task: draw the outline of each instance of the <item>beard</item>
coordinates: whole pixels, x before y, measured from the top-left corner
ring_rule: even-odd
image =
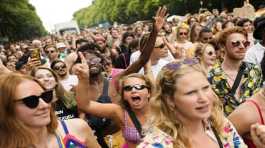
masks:
[[[89,73],[91,77],[94,77],[99,75],[100,73],[101,75],[102,69],[101,71],[101,67],[93,67],[89,69]]]

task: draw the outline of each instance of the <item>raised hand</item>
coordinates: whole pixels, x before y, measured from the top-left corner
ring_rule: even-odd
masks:
[[[163,7],[159,7],[154,18],[155,22],[154,21],[154,26],[158,33],[160,30],[163,26],[165,22],[165,18],[166,19],[168,15],[167,13],[167,9],[164,5]]]
[[[78,56],[79,55],[81,59],[81,63],[76,65],[76,73],[74,73],[78,76],[79,80],[89,80],[89,67],[86,60],[84,56],[81,52],[78,52]]]

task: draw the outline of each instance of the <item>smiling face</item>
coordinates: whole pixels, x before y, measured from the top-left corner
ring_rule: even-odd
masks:
[[[45,89],[49,90],[54,89],[57,83],[54,76],[53,75],[49,70],[45,69],[38,69],[36,72],[34,77],[45,87]]]
[[[130,77],[125,80],[124,79],[123,92],[123,97],[125,101],[127,101],[132,109],[136,109],[137,110],[142,109],[147,105],[148,105],[149,100],[150,96],[150,92],[146,86],[145,80],[144,80],[140,78],[134,77]]]
[[[16,89],[15,108],[16,117],[26,125],[32,128],[38,128],[46,126],[51,122],[50,112],[51,104],[49,103],[47,103],[41,99],[39,99],[39,103],[37,107],[32,109],[32,108],[27,107],[22,101],[17,101],[20,100],[23,98],[34,95],[36,96],[40,96],[44,91],[40,86],[40,85],[33,81],[29,80],[24,80],[23,82],[18,85]]]
[[[211,45],[207,45],[205,48],[205,49],[202,56],[202,61],[208,66],[213,66],[215,64],[216,58],[216,53],[214,47]]]
[[[189,121],[189,122],[197,120],[203,120],[209,118],[211,114],[211,112],[213,105],[214,95],[209,83],[203,73],[195,71],[191,71],[188,75],[184,75],[177,79],[177,81],[175,93],[173,98],[175,107],[176,115],[182,122]]]
[[[63,77],[67,75],[67,68],[65,63],[63,62],[58,62],[54,65],[53,69],[55,73],[59,76]]]

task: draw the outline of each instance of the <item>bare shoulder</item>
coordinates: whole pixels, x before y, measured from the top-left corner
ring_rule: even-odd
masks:
[[[91,128],[89,126],[84,120],[79,118],[77,118],[73,119],[65,120],[65,122],[68,128],[69,128],[69,132],[80,134],[82,134],[84,132],[92,132]]]
[[[94,134],[93,130],[90,127],[83,119],[76,118],[74,119],[65,120],[65,122],[68,128],[70,134],[74,136],[78,139],[85,142],[88,147],[91,147],[96,148],[100,147],[96,139],[98,138],[94,135]]]
[[[248,132],[250,131],[250,127],[251,125],[260,121],[259,114],[255,105],[252,103],[248,101],[242,104],[228,116],[228,118],[234,125],[237,129],[239,133],[240,134],[244,134],[242,133]]]

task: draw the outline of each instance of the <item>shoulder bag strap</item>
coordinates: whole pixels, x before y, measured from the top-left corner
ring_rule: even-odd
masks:
[[[130,108],[131,107],[126,106],[126,109],[131,119],[139,134],[142,139],[143,135],[142,132],[142,128],[141,124],[137,118],[135,114]]]
[[[246,67],[246,63],[244,62],[242,62],[242,63],[237,74],[235,81],[233,84],[232,89],[231,87],[230,93],[233,97],[240,83],[241,79],[243,75],[243,73]]]

